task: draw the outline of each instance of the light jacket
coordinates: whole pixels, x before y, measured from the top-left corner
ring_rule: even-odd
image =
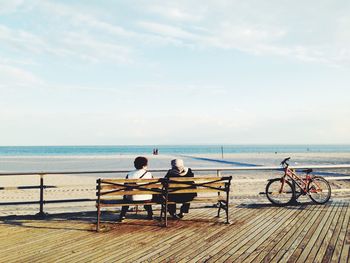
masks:
[[[141,178],[144,179],[151,179],[153,178],[152,174],[144,169],[137,169],[139,170],[134,170],[129,172],[127,175],[127,179],[139,179],[143,174],[145,175]],[[127,199],[134,201],[139,201],[152,200],[152,195],[133,195],[131,196],[127,196]],[[146,171],[146,174],[145,173]]]

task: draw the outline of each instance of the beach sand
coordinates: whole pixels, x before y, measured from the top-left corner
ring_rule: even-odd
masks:
[[[169,169],[170,161],[175,158],[182,158],[188,167],[195,168],[233,167],[249,165],[255,165],[278,166],[282,159],[291,155],[291,165],[307,165],[350,164],[350,153],[295,153],[291,154],[279,153],[241,153],[237,154],[225,154],[223,160],[219,154],[182,156],[176,155],[160,155],[156,156],[148,155],[149,161],[149,169]],[[0,161],[0,172],[59,171],[91,171],[132,170],[135,155],[119,155],[115,156],[100,156],[78,157],[74,156],[56,157],[2,157]],[[126,173],[120,174],[107,174],[65,175],[57,174],[44,176],[45,185],[52,186],[58,187],[45,189],[45,200],[80,199],[95,199],[96,179],[100,177],[111,178],[124,178]],[[221,175],[233,175],[231,199],[233,203],[267,202],[266,197],[258,194],[265,191],[267,179],[282,176],[280,171],[238,171],[236,172],[225,172]],[[24,190],[13,189],[11,190],[0,190],[0,202],[39,201],[39,189]],[[76,203],[45,204],[45,212],[52,213],[61,212],[94,211],[94,202],[78,202]],[[0,176],[0,187],[36,186],[40,185],[40,178],[37,174],[28,176]],[[0,216],[16,214],[35,214],[38,210],[39,204],[34,205],[0,206]],[[332,189],[350,189],[350,180],[335,181],[331,180]],[[333,198],[347,199],[350,192],[332,193]],[[341,174],[350,174],[350,170],[340,169],[326,172],[333,172]],[[196,173],[197,176],[216,175],[215,171]],[[163,177],[165,173],[154,173],[154,177]]]

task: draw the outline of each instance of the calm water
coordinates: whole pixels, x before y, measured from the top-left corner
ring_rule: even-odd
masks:
[[[159,148],[159,153],[170,154],[210,154],[221,153],[221,146],[223,149],[224,153],[270,153],[276,152],[280,153],[307,152],[350,152],[350,145],[222,145],[165,145],[159,146],[156,145],[152,146],[0,146],[0,156],[96,156],[126,154],[151,154],[154,148]]]

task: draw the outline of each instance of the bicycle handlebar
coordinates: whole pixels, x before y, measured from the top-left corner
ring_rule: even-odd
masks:
[[[285,158],[281,163],[282,166],[287,166],[288,168],[289,165],[290,164],[286,162],[288,161],[292,158],[290,157],[287,158]]]

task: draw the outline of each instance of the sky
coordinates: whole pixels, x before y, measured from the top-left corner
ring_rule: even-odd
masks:
[[[152,0],[57,1],[47,0],[0,0],[0,145],[104,145],[187,144],[350,144],[350,2],[346,0],[265,0],[217,0],[213,1],[197,0],[176,1]]]

